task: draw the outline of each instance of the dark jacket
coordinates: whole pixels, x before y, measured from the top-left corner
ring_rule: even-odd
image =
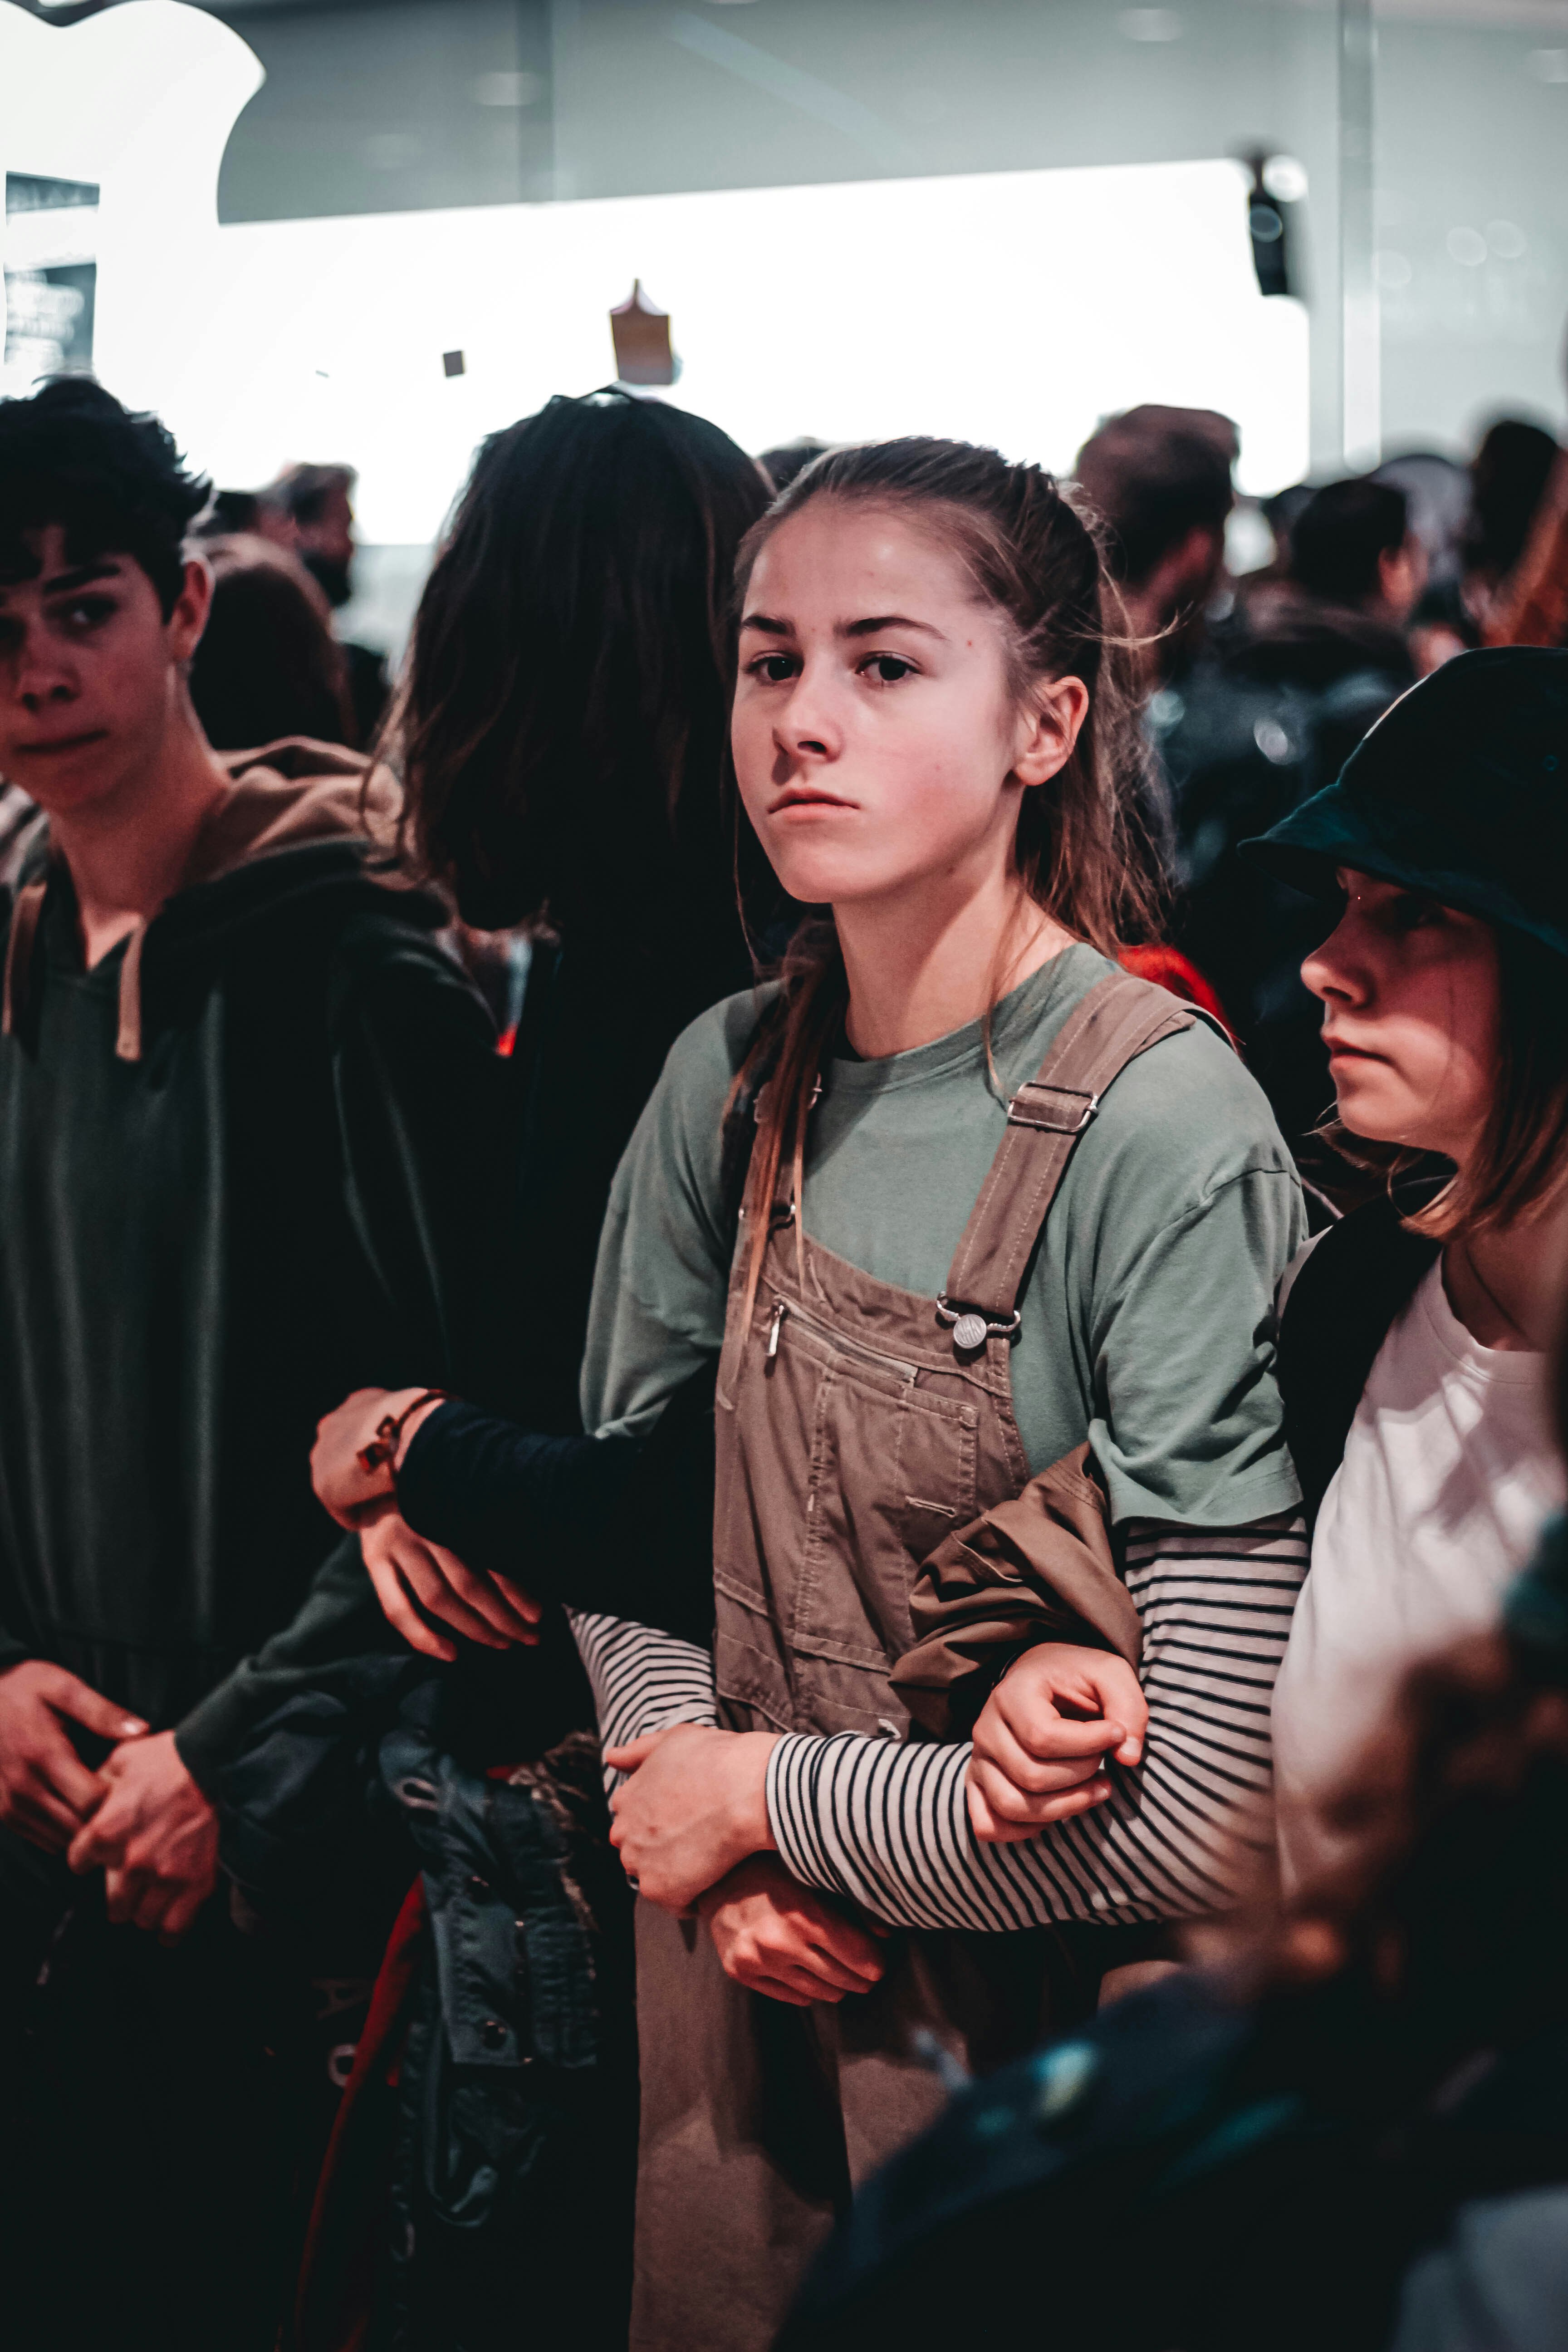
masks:
[[[344,1662],[269,1717],[221,1776],[226,1861],[248,1906],[276,1930],[313,1936],[355,1887],[419,1879],[384,1965],[317,2198],[297,2322],[301,2352],[331,2352],[368,2322],[372,2345],[498,2352],[517,2343],[521,2312],[538,2341],[605,2352],[626,2340],[637,2103],[629,1890],[611,1848],[595,1738],[542,1720],[511,1726],[470,1685],[409,1654]]]
[[[182,1755],[200,1780],[279,1694],[255,1654],[286,1629],[377,1615],[357,1556],[312,1498],[307,1462],[316,1419],[357,1384],[432,1381],[504,1402],[510,1102],[488,1013],[431,936],[441,909],[377,874],[360,817],[363,764],[354,755],[296,741],[232,761],[233,787],[199,837],[184,885],[152,921],[89,972],[83,970],[68,873],[37,844],[5,924],[5,1034],[0,1036],[0,1657],[47,1656],[180,1738]]]
[[[1106,2352],[1386,2352],[1405,2268],[1467,2200],[1568,2179],[1568,2034],[1557,2024],[1500,2054],[1493,2047],[1416,2064],[1401,2042],[1399,2011],[1342,1982],[1245,2007],[1194,1971],[1102,2011],[1073,2042],[1050,2046],[964,2089],[938,2124],[870,2181],[807,2281],[778,2352],[938,2352],[972,2333],[975,2309],[1044,2315],[1036,2335],[1052,2344],[1090,2337]]]

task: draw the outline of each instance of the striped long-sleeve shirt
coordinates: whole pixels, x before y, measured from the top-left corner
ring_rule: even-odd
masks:
[[[1054,1921],[1132,1922],[1211,1912],[1233,1902],[1270,1834],[1269,1704],[1309,1553],[1302,1522],[1280,1514],[1245,1528],[1215,1531],[1159,1522],[1131,1523],[1125,1575],[1143,1628],[1141,1674],[1151,1714],[1141,1765],[1109,1769],[1114,1792],[1106,1803],[1014,1844],[983,1844],[972,1832],[964,1793],[970,1746],[796,1733],[780,1738],[769,1763],[767,1798],[772,1830],[785,1865],[801,1882],[850,1897],[873,1916],[895,1925],[1003,1929]],[[594,1688],[606,1746],[679,1722],[717,1721],[711,1663],[705,1652],[671,1636],[605,1617],[577,1617],[574,1625]]]

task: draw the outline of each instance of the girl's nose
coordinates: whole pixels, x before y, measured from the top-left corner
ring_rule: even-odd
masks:
[[[1364,1003],[1370,992],[1361,961],[1355,952],[1353,911],[1348,911],[1324,943],[1306,958],[1301,967],[1301,978],[1308,990],[1325,1002],[1334,1000],[1349,1003]]]

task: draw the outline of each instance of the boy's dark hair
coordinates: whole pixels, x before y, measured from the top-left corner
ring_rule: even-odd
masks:
[[[1409,532],[1408,503],[1404,491],[1368,478],[1349,479],[1328,485],[1310,499],[1296,520],[1290,536],[1290,577],[1309,591],[1338,604],[1357,606],[1378,588],[1380,557],[1398,551]]]
[[[0,400],[0,581],[11,585],[37,576],[41,567],[26,536],[58,524],[65,530],[68,554],[73,562],[110,554],[129,556],[147,573],[167,619],[183,586],[185,531],[208,500],[210,483],[191,474],[166,427],[154,415],[132,414],[91,378],[69,375],[54,378],[30,396]]]
[[[1239,447],[1235,425],[1217,412],[1175,408],[1150,404],[1109,419],[1082,446],[1075,462],[1074,478],[1107,527],[1105,557],[1112,576],[1124,585],[1139,587],[1195,527],[1220,536],[1235,500],[1231,471]]]

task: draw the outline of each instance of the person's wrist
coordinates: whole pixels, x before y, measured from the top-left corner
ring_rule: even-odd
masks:
[[[767,1783],[770,1760],[782,1735],[758,1733],[740,1735],[745,1751],[743,1770],[736,1785],[735,1826],[737,1845],[744,1842],[744,1853],[777,1851],[767,1799]]]
[[[387,1466],[395,1492],[396,1479],[403,1470],[414,1438],[428,1420],[451,1400],[433,1394],[409,1410],[403,1420],[395,1453]]]

